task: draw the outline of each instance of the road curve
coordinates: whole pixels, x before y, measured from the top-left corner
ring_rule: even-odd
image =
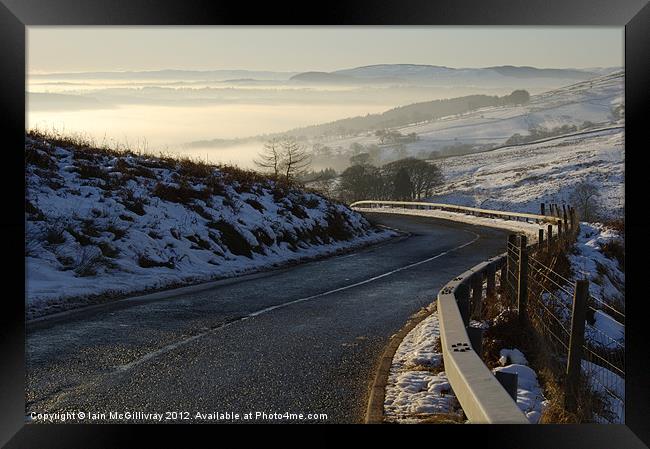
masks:
[[[385,345],[415,311],[433,301],[438,291],[449,279],[481,261],[502,252],[506,233],[497,229],[476,227],[431,218],[381,214],[366,214],[374,222],[409,232],[410,236],[348,254],[236,280],[205,290],[157,301],[119,303],[49,323],[45,321],[27,331],[27,412],[140,412],[147,413],[186,412],[193,423],[196,413],[269,413],[324,413],[328,418],[309,421],[362,422],[372,378]]]

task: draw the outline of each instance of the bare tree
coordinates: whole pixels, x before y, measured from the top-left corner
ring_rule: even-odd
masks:
[[[304,146],[299,143],[294,139],[289,137],[282,140],[281,145],[282,150],[281,159],[284,173],[286,181],[293,181],[305,173],[311,164],[311,158]]]
[[[273,138],[265,143],[262,151],[254,161],[254,163],[264,171],[271,171],[276,178],[279,177],[282,166],[282,150],[281,141],[277,138]]]
[[[288,181],[294,181],[302,175],[306,173],[311,163],[311,157],[307,152],[305,147],[299,143],[292,137],[285,137],[281,138],[274,138],[266,142],[262,151],[254,162],[259,167],[265,171],[269,171],[276,177],[282,176]]]
[[[599,212],[599,192],[598,188],[595,184],[585,181],[577,185],[572,192],[570,199],[575,206],[581,219],[589,222],[597,219]]]

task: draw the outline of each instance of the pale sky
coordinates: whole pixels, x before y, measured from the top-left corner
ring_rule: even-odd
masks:
[[[238,69],[281,71],[329,71],[366,65],[392,63],[427,64],[454,67],[483,67],[499,65],[522,65],[544,68],[577,68],[623,66],[624,27],[464,27],[452,26],[408,27],[402,26],[374,27],[242,27],[198,27],[63,27],[29,26],[27,30],[28,73],[175,69],[196,70]]]

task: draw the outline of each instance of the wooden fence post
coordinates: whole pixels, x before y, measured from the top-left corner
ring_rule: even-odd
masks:
[[[553,228],[551,224],[550,223],[548,226],[547,224],[547,251],[550,253],[552,249]]]
[[[563,232],[562,225],[562,221],[558,221],[557,223],[558,229],[558,238],[557,236],[558,242],[558,248],[560,248],[562,244]]]
[[[528,261],[527,238],[525,235],[520,235],[519,248],[519,260],[517,301],[519,321],[523,324],[525,321],[525,316],[527,303],[528,285]]]
[[[584,334],[587,305],[587,301],[589,294],[589,280],[578,280],[575,284],[571,324],[571,330],[568,353],[568,358],[566,370],[565,397],[565,408],[574,413],[577,409],[577,396],[579,389],[581,370],[582,350],[584,343]]]
[[[545,203],[541,203],[541,215],[546,215],[545,212]]]
[[[543,229],[539,229],[538,232],[538,247],[539,251],[541,251],[543,250],[544,242],[544,231]]]
[[[514,302],[516,275],[516,267],[512,255],[515,253],[517,244],[516,243],[517,238],[516,234],[510,234],[508,237],[507,264],[506,265],[507,276],[506,279],[508,280],[507,287],[508,295],[508,299],[510,303]]]
[[[569,228],[568,225],[568,221],[566,216],[565,215],[563,223],[563,227],[565,231],[565,235],[566,245],[568,246],[569,241],[571,237],[571,233]]]

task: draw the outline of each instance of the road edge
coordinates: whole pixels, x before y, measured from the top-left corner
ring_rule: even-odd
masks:
[[[176,297],[188,292],[197,292],[209,289],[219,285],[226,285],[268,275],[292,268],[293,266],[316,262],[323,260],[342,256],[359,251],[394,243],[410,236],[408,232],[383,226],[377,226],[398,234],[375,241],[367,242],[338,249],[331,253],[309,256],[285,262],[278,266],[261,268],[250,272],[183,285],[173,285],[156,289],[136,291],[101,302],[74,307],[58,312],[42,315],[25,320],[26,327],[29,331],[59,323],[70,318],[106,308],[115,307],[128,302],[143,302],[168,299]]]
[[[405,337],[422,321],[436,311],[435,301],[428,306],[422,308],[411,316],[400,330],[396,333],[392,335],[381,357],[370,391],[364,422],[366,424],[382,424],[384,421],[384,410],[385,390],[393,359],[396,352]]]

